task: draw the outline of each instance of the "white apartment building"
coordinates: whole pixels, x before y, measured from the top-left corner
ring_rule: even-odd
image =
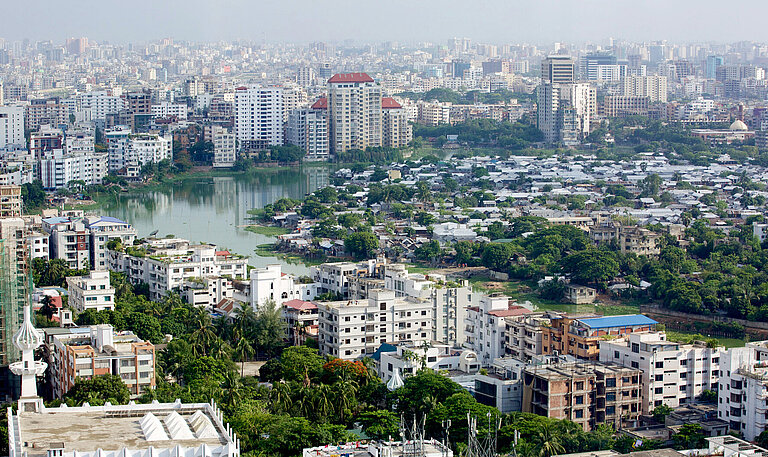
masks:
[[[72,181],[84,181],[86,185],[101,184],[108,171],[108,153],[66,153],[60,149],[47,152],[45,156],[38,161],[38,175],[45,189],[56,189],[65,187]]]
[[[298,299],[298,300],[307,301],[314,299],[318,294],[318,283],[301,283],[293,275],[283,274],[282,269],[280,264],[272,264],[262,268],[253,268],[250,272],[250,304],[256,310],[262,305],[269,300],[274,301],[278,306],[288,301]]]
[[[480,362],[484,366],[490,366],[495,359],[502,357],[505,353],[505,339],[506,323],[505,318],[522,314],[526,314],[531,311],[518,306],[510,308],[509,303],[509,298],[505,296],[495,296],[483,295],[480,299],[479,305],[468,307],[465,322],[465,341],[463,346],[472,350],[476,353]]]
[[[168,238],[164,239],[150,239],[138,246],[129,246],[119,250],[109,250],[107,263],[110,270],[125,273],[129,281],[134,284],[145,282],[149,285],[151,299],[161,299],[168,291],[181,289],[185,280],[197,278],[226,276],[232,279],[244,279],[247,275],[247,258],[224,251],[218,251],[215,245],[204,244],[196,245],[182,239]]]
[[[329,155],[327,109],[297,109],[290,112],[288,116],[287,129],[287,142],[299,147],[306,152],[305,160],[314,161],[328,161]]]
[[[307,92],[304,88],[294,84],[289,83],[282,86],[283,91],[283,121],[286,122],[290,113],[294,110],[304,108],[308,103],[308,96]]]
[[[234,290],[233,281],[226,277],[205,277],[186,279],[182,285],[182,296],[186,301],[194,306],[212,309],[223,300],[233,298],[234,294]]]
[[[378,373],[383,382],[387,383],[397,372],[403,379],[415,374],[423,367],[438,371],[457,370],[469,374],[477,373],[481,367],[474,352],[469,350],[456,351],[448,345],[436,344],[427,344],[417,345],[405,343],[397,345],[396,350],[391,352],[381,352],[378,367]]]
[[[599,361],[605,363],[613,363],[632,368],[640,368],[643,378],[641,385],[643,402],[642,409],[643,414],[648,414],[657,406],[664,405],[674,408],[691,403],[705,390],[717,390],[721,360],[725,358],[725,351],[724,347],[710,348],[703,344],[684,344],[668,341],[664,332],[643,332],[631,334],[621,339],[599,341]]]
[[[396,297],[411,297],[429,301],[433,308],[432,314],[434,318],[432,339],[454,347],[460,347],[465,340],[465,323],[468,308],[472,303],[472,289],[466,281],[462,280],[449,281],[445,276],[433,274],[428,275],[414,274],[409,274],[405,265],[399,264],[383,265],[383,289],[395,291]]]
[[[67,277],[67,285],[69,301],[69,305],[79,312],[91,309],[98,311],[105,310],[113,310],[115,305],[114,300],[115,290],[110,283],[110,273],[107,271],[91,271],[88,276],[77,276]]]
[[[330,153],[334,154],[352,149],[358,149],[363,150],[370,146],[382,146],[382,91],[380,86],[368,75],[364,73],[350,73],[348,74],[336,74],[328,80],[328,112]]]
[[[77,94],[75,108],[76,112],[90,111],[90,119],[97,120],[101,120],[106,119],[107,115],[112,114],[116,114],[126,108],[124,99],[117,95],[112,95],[106,91],[91,91]]]
[[[667,85],[667,76],[627,76],[622,81],[622,95],[627,96],[637,96],[648,97],[650,102],[654,103],[659,102],[666,103],[668,94]]]
[[[125,158],[127,153],[129,138],[131,135],[131,129],[126,126],[117,126],[111,129],[107,129],[104,134],[107,145],[109,161],[109,171],[115,171],[119,170],[125,166]]]
[[[729,349],[720,364],[720,379],[718,387],[718,418],[728,422],[731,431],[740,432],[746,440],[754,440],[764,431],[768,428],[768,341],[746,343],[746,347]]]
[[[349,276],[353,275],[358,276],[372,276],[375,270],[376,260],[370,260],[368,261],[359,263],[347,262],[341,262],[327,263],[316,266],[310,267],[310,276],[314,282],[318,284],[318,294],[332,292],[345,297],[349,295]]]
[[[135,165],[142,166],[148,163],[157,163],[163,160],[172,160],[172,139],[168,136],[164,136],[153,134],[138,134],[130,137],[128,144],[128,148],[127,155],[124,159],[124,165]]]
[[[236,89],[234,106],[235,112],[235,134],[240,148],[244,148],[247,142],[253,142],[260,148],[264,148],[283,144],[283,88],[275,86],[240,87]]]
[[[412,128],[408,120],[407,113],[399,103],[392,98],[384,97],[382,101],[382,146],[396,148],[407,146],[412,141]]]
[[[186,120],[188,110],[186,104],[180,104],[168,102],[161,102],[161,103],[151,105],[151,112],[153,119],[164,119],[174,117],[178,120]]]
[[[42,219],[42,230],[49,236],[50,244],[50,258],[58,258],[66,261],[70,268],[76,269],[89,268],[96,270],[104,270],[107,266],[107,244],[112,239],[119,239],[123,245],[131,245],[136,238],[136,231],[131,225],[116,218],[95,216],[86,218],[66,217],[54,217]]]
[[[446,124],[450,123],[450,119],[451,103],[447,103],[423,101],[418,101],[417,103],[418,113],[417,122],[424,125],[431,126],[436,126],[442,124]]]
[[[29,255],[32,259],[39,258],[46,260],[46,261],[50,259],[50,250],[49,237],[47,234],[35,231],[29,231],[25,237],[25,241],[30,251]]]
[[[0,106],[0,148],[4,148],[10,145],[15,145],[26,146],[26,141],[24,134],[24,108],[20,106]]]
[[[236,142],[235,135],[225,128],[218,126],[212,126],[212,142],[214,146],[214,152],[213,167],[232,167],[237,158],[236,149]]]
[[[537,127],[544,135],[544,141],[547,143],[556,143],[559,138],[557,123],[557,115],[559,107],[560,97],[559,85],[554,83],[544,82],[537,88]]]
[[[318,303],[319,329],[319,349],[321,354],[349,360],[372,355],[382,343],[421,342],[431,340],[433,319],[432,312],[432,304],[427,301],[410,298],[396,298],[394,291],[374,290],[369,292],[369,299]]]
[[[69,132],[68,130],[64,143],[64,150],[67,154],[86,153],[95,153],[95,139],[93,135],[89,133],[81,131]]]

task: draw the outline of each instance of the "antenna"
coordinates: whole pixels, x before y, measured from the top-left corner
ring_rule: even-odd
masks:
[[[489,412],[486,414],[488,423],[487,435],[478,440],[477,418],[473,416],[468,411],[467,415],[468,425],[468,444],[467,457],[496,457],[498,431],[501,425],[501,418]]]

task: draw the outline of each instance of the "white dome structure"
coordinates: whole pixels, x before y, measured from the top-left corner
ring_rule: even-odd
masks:
[[[737,119],[737,120],[732,123],[729,128],[730,131],[746,131],[748,130],[748,126],[742,121]]]

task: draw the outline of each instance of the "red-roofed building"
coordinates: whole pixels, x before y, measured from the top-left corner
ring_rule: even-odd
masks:
[[[369,75],[363,73],[334,74],[328,81],[328,120],[330,153],[336,154],[353,149],[363,150],[369,147],[375,147],[382,146],[382,89]]]
[[[383,97],[382,100],[382,109],[395,109],[402,108],[402,105],[399,103],[394,99],[390,97]]]
[[[407,114],[402,105],[392,98],[384,97],[382,100],[382,112],[383,126],[382,133],[382,146],[396,148],[406,146],[412,141],[412,127],[408,121]]]
[[[333,75],[328,81],[329,84],[342,83],[373,83],[374,79],[365,73],[341,73]]]
[[[295,345],[303,345],[307,338],[317,339],[318,325],[318,308],[313,302],[297,299],[293,299],[283,303],[282,313],[283,317],[287,324],[286,331],[286,339]]]
[[[311,109],[316,110],[327,110],[328,108],[328,101],[327,97],[320,97],[316,102],[311,105]]]

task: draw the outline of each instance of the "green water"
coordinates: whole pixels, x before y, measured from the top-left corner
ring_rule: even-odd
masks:
[[[284,264],[283,272],[306,275],[309,268],[302,264],[290,264],[272,257],[260,257],[253,253],[257,245],[274,242],[276,238],[247,231],[242,227],[249,223],[246,212],[250,209],[262,207],[282,197],[301,198],[319,188],[327,186],[332,170],[327,166],[306,166],[290,169],[266,170],[232,176],[192,177],[174,182],[157,189],[119,195],[115,201],[107,202],[97,211],[101,214],[116,217],[133,224],[141,238],[156,230],[158,238],[170,234],[196,242],[208,242],[236,253],[250,256],[250,264],[259,267],[272,263]]]

